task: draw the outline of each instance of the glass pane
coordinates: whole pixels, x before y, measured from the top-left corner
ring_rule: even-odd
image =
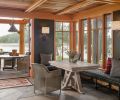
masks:
[[[97,32],[96,30],[92,30],[91,33],[91,41],[92,39],[91,44],[91,62],[93,63],[97,63],[98,62],[97,55],[97,44],[98,46],[97,41],[98,41],[97,38],[98,37]]]
[[[56,31],[62,31],[62,22],[56,22]]]
[[[107,48],[107,58],[110,57],[112,57],[112,33],[111,29],[107,29],[106,31],[107,33],[106,37],[107,35],[106,39],[107,37],[107,43],[106,41],[107,45],[106,43],[107,47],[106,50]]]
[[[87,31],[84,31],[84,61],[87,62],[87,48],[88,42]]]
[[[69,33],[70,34],[69,32],[64,32],[63,35],[63,59],[68,59],[70,57],[67,55],[67,51],[71,50],[69,48],[70,39],[69,35],[70,37]]]
[[[13,50],[11,49],[16,49],[17,51],[18,53],[19,51],[19,34],[16,32],[8,32],[8,31],[10,27],[10,25],[8,24],[0,24],[0,49],[3,49],[3,52],[10,52]],[[17,24],[15,24],[15,26],[19,31],[19,25]]]
[[[63,31],[70,31],[70,23],[68,22],[63,22]]]
[[[80,23],[76,22],[76,28],[75,26],[77,32],[78,30],[79,32],[79,24]]]
[[[99,64],[103,65],[102,64],[102,30],[98,30],[98,60]]]
[[[91,29],[96,29],[96,19],[91,19]]]
[[[106,18],[106,27],[111,27],[112,23],[112,16],[111,15],[107,15]]]
[[[62,32],[56,32],[56,60],[62,60]]]
[[[25,52],[29,52],[30,50],[29,51],[30,47],[28,46],[30,46],[29,41],[30,43],[30,31],[29,27],[30,29],[29,24],[26,24],[24,31],[25,32],[24,35],[25,47]]]
[[[97,28],[100,28],[98,29],[102,28],[102,20],[103,19],[99,18],[97,20]]]
[[[76,23],[76,28],[75,26],[76,30],[76,49],[78,52],[78,48],[79,46],[78,47],[79,43],[79,25],[77,21]]]
[[[84,30],[87,30],[87,20],[84,20],[83,22]]]
[[[80,32],[76,31],[76,50],[79,51],[79,33]]]

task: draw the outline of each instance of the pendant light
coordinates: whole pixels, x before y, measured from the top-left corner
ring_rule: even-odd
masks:
[[[18,32],[18,31],[13,22],[12,22],[8,31],[9,32]]]

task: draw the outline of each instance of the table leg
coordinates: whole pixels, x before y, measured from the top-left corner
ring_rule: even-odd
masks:
[[[14,68],[17,69],[17,58],[15,58],[15,64]]]
[[[80,76],[79,72],[73,72],[65,71],[64,79],[63,80],[62,85],[62,89],[70,88],[74,89],[80,93],[84,93],[83,90]]]
[[[4,58],[1,58],[1,71],[3,71],[4,65]]]

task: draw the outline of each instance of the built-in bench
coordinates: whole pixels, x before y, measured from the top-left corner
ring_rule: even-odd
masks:
[[[119,99],[120,100],[120,78],[109,77],[111,76],[109,74],[105,74],[102,70],[91,70],[89,71],[85,71],[81,72],[81,77],[82,77],[86,76],[92,78],[90,79],[95,79],[94,83],[95,81],[95,86],[97,90],[98,86],[98,82],[96,81],[100,80],[108,83],[110,85],[108,85],[111,90],[111,85],[115,85],[119,87],[118,93]]]

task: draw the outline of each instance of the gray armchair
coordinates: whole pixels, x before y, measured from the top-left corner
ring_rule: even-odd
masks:
[[[55,91],[59,89],[60,89],[60,94],[61,92],[61,70],[59,69],[54,70],[50,71],[48,70],[47,66],[46,66],[42,64],[39,64],[35,63],[33,64],[32,64],[34,76],[34,93],[37,93],[38,91],[43,93],[46,94],[50,92]]]

